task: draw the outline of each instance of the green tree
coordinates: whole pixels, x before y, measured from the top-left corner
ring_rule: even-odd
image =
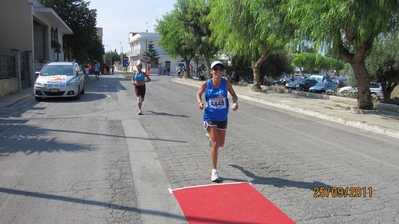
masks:
[[[179,13],[178,9],[174,9],[172,12],[165,15],[159,20],[157,20],[158,24],[155,29],[159,34],[160,37],[159,46],[175,59],[180,56],[185,62],[188,67],[187,61],[188,62],[195,57],[195,46],[187,39],[183,24],[178,18]]]
[[[253,82],[252,89],[257,90],[261,89],[260,84],[260,68],[264,61],[272,54],[283,50],[286,45],[290,40],[293,34],[291,27],[286,25],[283,21],[285,11],[279,9],[280,1],[268,0],[220,0],[216,1],[212,1],[211,11],[207,19],[210,23],[210,27],[212,31],[212,39],[215,40],[215,44],[235,56],[243,56],[245,60],[250,61],[253,74]]]
[[[103,47],[97,35],[96,25],[97,21],[96,20],[97,14],[96,10],[90,10],[89,7],[90,2],[86,2],[82,0],[39,0],[44,6],[53,8],[53,9],[67,25],[71,28],[74,33],[73,35],[68,35],[64,36],[64,40],[67,59],[71,60],[75,59],[75,60],[83,63],[96,60],[98,61],[102,61],[102,56],[104,53]],[[101,52],[101,54],[97,53]]]
[[[147,46],[147,50],[148,51],[144,52],[143,60],[144,59],[147,61],[145,62],[150,64],[152,68],[158,68],[159,60],[160,57],[159,57],[157,52],[156,51],[152,42],[153,41],[149,41],[148,45]]]
[[[316,71],[318,71],[317,66],[317,55],[316,53],[308,52],[302,52],[304,53],[299,53],[293,54],[293,62],[292,60],[293,65],[299,68],[302,74],[305,72],[313,73]]]
[[[385,103],[391,103],[391,93],[399,83],[399,43],[398,41],[399,37],[399,33],[396,32],[391,34],[386,37],[381,36],[375,41],[373,47],[373,51],[370,55],[366,60],[366,67],[369,73],[371,79],[380,83],[381,83],[383,91],[383,99]]]
[[[336,1],[329,0],[325,1],[317,1],[289,0],[283,5],[287,12],[289,13],[285,21],[288,21],[298,28],[300,34],[312,37],[318,47],[325,47],[330,48],[346,62],[352,66],[357,84],[358,90],[358,108],[363,109],[373,109],[373,104],[370,94],[368,73],[365,65],[365,61],[372,51],[373,42],[377,35],[397,29],[399,3],[395,0],[387,0],[381,1],[377,0],[363,1],[344,0]]]
[[[182,35],[183,42],[185,46],[190,46],[187,48],[190,52],[189,55],[193,57],[183,58],[185,64],[185,68],[187,68],[184,73],[184,77],[189,77],[189,64],[191,60],[198,54],[200,42],[198,40],[198,34],[195,32],[201,32],[198,26],[199,20],[199,12],[192,8],[196,5],[193,2],[196,0],[177,0],[177,3],[173,6],[175,6],[175,11],[177,19],[181,22],[184,33]]]
[[[292,65],[292,59],[288,56],[288,52],[284,51],[278,53],[272,54],[268,57],[262,65],[261,68],[261,76],[266,75],[271,78],[276,79],[280,78],[281,75],[285,73],[289,74],[294,72],[294,69]]]
[[[292,64],[300,69],[301,73],[306,72],[312,73],[321,71],[322,70],[339,70],[343,69],[343,62],[339,60],[329,57],[322,56],[322,55],[317,53],[303,52],[304,53],[299,53],[293,54],[294,58]]]
[[[193,41],[193,45],[195,49],[195,53],[199,56],[204,58],[206,66],[209,72],[210,69],[211,61],[218,52],[219,48],[215,46],[214,42],[210,38],[212,32],[209,27],[209,22],[205,20],[206,16],[210,13],[210,2],[207,0],[190,0],[188,6],[189,7],[179,7],[184,10],[182,10],[178,17],[183,23],[186,35]]]
[[[112,66],[116,61],[120,61],[120,57],[119,52],[118,54],[116,50],[112,51],[105,52],[106,63],[110,66]],[[108,60],[109,59],[111,60]]]
[[[102,62],[103,61],[103,57],[102,56],[104,53],[104,48],[101,41],[98,36],[95,36],[93,40],[87,44],[87,50],[86,54],[81,56],[81,62],[86,64],[94,61]]]

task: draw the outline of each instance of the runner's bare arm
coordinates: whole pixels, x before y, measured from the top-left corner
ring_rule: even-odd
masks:
[[[150,76],[146,73],[144,73],[146,78],[147,78],[147,82],[150,82],[151,80]]]
[[[202,102],[202,95],[205,91],[206,89],[206,82],[203,82],[198,91],[196,95],[196,98],[199,105],[199,109],[202,110],[203,110],[205,106],[204,102]]]
[[[237,103],[238,99],[237,95],[236,94],[230,81],[227,80],[227,88],[229,92],[232,97],[233,102]]]

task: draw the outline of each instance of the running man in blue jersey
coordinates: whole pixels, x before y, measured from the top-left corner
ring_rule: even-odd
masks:
[[[204,128],[207,132],[206,136],[208,137],[211,147],[210,152],[212,169],[211,174],[211,181],[216,183],[220,181],[217,169],[218,151],[219,147],[224,147],[227,126],[228,114],[230,105],[227,96],[229,91],[233,102],[231,106],[232,110],[237,110],[238,106],[237,102],[238,98],[230,82],[222,77],[223,76],[224,66],[221,61],[214,61],[211,65],[211,72],[213,77],[202,83],[200,88],[197,93],[196,97],[200,110],[204,110],[203,121],[204,119]],[[205,102],[202,101],[202,94],[205,94]]]
[[[149,76],[149,75],[142,71],[142,64],[140,63],[136,65],[137,71],[132,77],[132,83],[135,87],[134,88],[137,99],[137,103],[139,111],[138,114],[141,115],[142,115],[142,103],[144,102],[146,90],[145,82],[150,82],[151,80]]]

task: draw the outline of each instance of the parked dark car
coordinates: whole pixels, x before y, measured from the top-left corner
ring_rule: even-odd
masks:
[[[286,77],[276,80],[273,81],[273,85],[285,85],[286,83],[291,81],[291,79],[287,77]]]
[[[271,85],[270,79],[265,77],[264,76],[262,83],[262,85],[269,86]]]
[[[299,84],[299,86],[297,88],[298,91],[309,91],[309,88],[315,85],[317,85],[315,84],[319,82],[318,81],[314,79],[306,79],[305,83],[303,84]]]
[[[337,87],[335,83],[331,82],[318,82],[317,84],[309,88],[309,92],[320,93],[324,93],[328,91],[336,92],[337,91]]]
[[[295,77],[295,80],[294,81],[290,81],[285,84],[285,88],[288,89],[298,90],[298,88],[300,84],[304,84],[306,81],[306,79],[302,77]]]
[[[346,84],[347,78],[341,77],[339,78],[335,78],[331,79],[332,82],[336,84],[338,88],[340,88],[346,86]]]

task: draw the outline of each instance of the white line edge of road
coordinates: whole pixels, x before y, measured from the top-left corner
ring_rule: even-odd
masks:
[[[318,118],[349,126],[361,129],[367,131],[399,139],[399,131],[391,129],[376,125],[371,125],[369,124],[351,120],[345,120],[344,118],[327,115],[317,112],[305,109],[298,107],[294,107],[278,103],[269,102],[262,99],[255,98],[246,96],[245,95],[237,94],[240,98],[255,102],[261,103],[266,105],[275,107],[286,110],[291,111]],[[199,87],[200,85],[185,82],[174,79],[172,81],[191,86]]]
[[[133,179],[134,185],[136,189],[136,193],[137,201],[143,223],[147,224],[158,223],[168,223],[185,222],[186,220],[184,215],[174,195],[170,193],[171,184],[153,147],[145,131],[138,120],[125,120],[121,122],[124,130],[129,154],[129,158]]]

